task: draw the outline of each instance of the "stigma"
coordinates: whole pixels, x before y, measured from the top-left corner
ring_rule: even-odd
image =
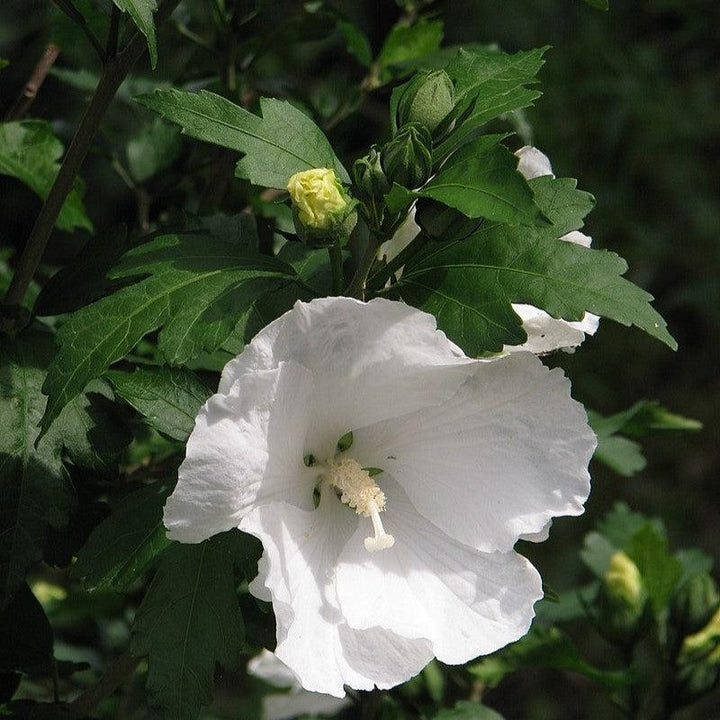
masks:
[[[363,469],[358,462],[351,458],[327,460],[325,464],[329,471],[327,481],[339,491],[339,499],[353,509],[359,515],[370,518],[373,526],[374,536],[365,538],[364,545],[369,552],[374,552],[392,547],[395,541],[393,536],[385,532],[380,515],[385,508],[386,502],[385,495],[373,479],[367,470]]]

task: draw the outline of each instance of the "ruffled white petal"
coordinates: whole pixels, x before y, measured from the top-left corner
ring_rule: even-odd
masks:
[[[507,353],[522,352],[530,352],[536,354],[545,354],[560,349],[570,349],[575,348],[583,342],[587,334],[594,335],[599,325],[599,317],[587,312],[580,321],[568,321],[554,318],[544,311],[531,305],[512,303],[513,309],[523,321],[523,328],[527,335],[527,340],[520,345],[505,345],[503,351]]]
[[[223,371],[219,392],[228,393],[245,374],[256,369],[270,369],[285,361],[293,361],[301,365],[311,373],[315,386],[312,402],[306,409],[309,416],[307,445],[313,452],[323,454],[333,452],[337,438],[356,427],[390,418],[440,402],[452,395],[468,375],[467,359],[458,356],[455,348],[438,328],[432,316],[398,302],[380,299],[365,303],[350,298],[328,297],[307,303],[297,302],[293,309],[263,329],[239,356],[226,365]]]
[[[178,484],[165,505],[164,522],[171,539],[190,543],[199,542],[213,535],[238,526],[242,517],[254,504],[278,498],[306,507],[311,507],[314,472],[302,464],[308,420],[306,409],[314,392],[311,374],[296,363],[284,362],[276,368],[248,373],[240,379],[238,393],[213,395],[201,409],[187,445],[186,457],[179,469]]]
[[[516,553],[481,553],[453,540],[417,512],[397,483],[384,474],[378,477],[387,498],[386,524],[396,538],[393,548],[370,556],[364,549],[362,527],[353,535],[338,561],[337,588],[340,607],[349,625],[359,629],[380,625],[408,638],[425,637],[431,641],[435,655],[441,661],[452,664],[464,663],[482,654],[488,654],[519,638],[527,632],[534,614],[533,605],[543,595],[539,575],[526,559]]]
[[[406,680],[418,673],[433,656],[428,641],[404,638],[377,626],[360,631],[348,627],[339,608],[335,588],[335,568],[339,554],[358,525],[359,519],[347,506],[341,504],[333,492],[325,490],[322,494],[320,505],[316,511],[306,511],[285,503],[275,502],[256,508],[243,519],[241,528],[262,540],[267,560],[264,583],[271,593],[277,622],[277,657],[293,671],[305,689],[343,697],[345,684],[357,689],[388,688]]]
[[[584,407],[570,398],[570,384],[559,369],[550,371],[531,353],[516,353],[490,361],[478,361],[475,373],[448,403],[355,431],[354,455],[362,465],[383,468],[401,484],[416,509],[451,537],[484,552],[509,552],[521,535],[540,532],[551,517],[581,514],[590,488],[587,466],[597,441],[588,425]]]
[[[552,524],[552,519],[546,523],[546,525],[538,532],[534,533],[530,533],[521,535],[519,539],[525,541],[529,542],[538,543],[546,541],[549,537]]]
[[[297,679],[292,671],[271,651],[264,649],[257,655],[248,662],[247,669],[248,673],[263,680],[276,687],[281,688],[291,688],[299,685]]]
[[[517,170],[528,180],[547,175],[554,176],[549,158],[537,148],[530,146],[524,146],[514,153],[519,159]]]

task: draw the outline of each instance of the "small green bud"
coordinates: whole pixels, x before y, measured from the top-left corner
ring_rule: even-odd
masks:
[[[690,705],[711,691],[716,685],[720,672],[720,667],[704,662],[696,662],[679,666],[671,680],[668,692],[668,697],[671,710]]]
[[[357,219],[354,209],[357,202],[348,195],[332,169],[322,168],[316,168],[294,174],[290,179],[287,186],[293,205],[293,217],[297,233],[303,241],[311,245],[329,245],[339,241],[344,244],[354,227]]]
[[[451,79],[444,70],[438,70],[417,75],[408,83],[399,100],[397,110],[397,126],[401,127],[409,123],[416,123],[424,127],[432,134],[454,107],[454,89]]]
[[[380,153],[377,147],[373,146],[367,155],[356,160],[353,167],[353,173],[358,194],[364,200],[380,199],[390,191],[390,185],[382,167]]]
[[[645,628],[648,620],[647,605],[648,598],[641,575],[636,565],[626,553],[618,551],[611,558],[609,567],[604,577],[597,600],[599,611],[599,629],[610,641],[623,645],[629,645],[640,635]]]
[[[708,623],[720,604],[720,597],[716,583],[708,573],[694,575],[680,587],[673,597],[670,606],[670,614],[671,620],[682,636],[696,633]]]
[[[410,125],[405,127],[389,142],[382,148],[381,159],[382,167],[390,184],[394,183],[410,189],[416,188],[425,183],[430,174],[432,166],[432,159],[430,154],[431,140],[429,133],[423,127],[416,125]]]

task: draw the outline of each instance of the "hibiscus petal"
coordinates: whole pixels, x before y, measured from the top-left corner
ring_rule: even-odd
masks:
[[[309,372],[295,363],[282,363],[278,368],[245,375],[241,380],[241,394],[213,395],[201,409],[187,445],[186,457],[179,469],[178,484],[165,505],[164,522],[171,539],[183,542],[199,542],[213,535],[238,526],[242,517],[254,504],[278,497],[305,507],[311,507],[315,472],[303,464],[304,440],[308,420],[306,409],[313,391],[313,383]]]
[[[554,176],[549,158],[537,148],[525,145],[514,153],[519,159],[517,170],[528,180],[543,176],[549,175]]]
[[[540,576],[528,561],[516,553],[482,553],[453,540],[417,512],[398,483],[385,475],[378,476],[387,499],[387,511],[383,514],[385,527],[396,538],[393,548],[371,554],[363,547],[368,528],[361,525],[347,544],[338,562],[337,591],[341,609],[349,626],[360,629],[379,625],[409,638],[428,637],[438,660],[452,664],[463,663],[482,654],[488,654],[521,637],[527,632],[534,614],[533,603],[543,596]]]
[[[337,604],[334,569],[339,553],[358,525],[358,518],[350,509],[339,502],[332,491],[324,491],[318,510],[308,512],[286,503],[276,502],[256,508],[242,520],[241,529],[254,535],[262,541],[267,559],[264,583],[271,593],[276,617],[278,642],[275,653],[296,675],[305,689],[343,697],[345,684],[357,689],[388,688],[406,680],[419,672],[432,657],[432,650],[428,641],[403,638],[390,631],[375,627],[360,631],[347,626]]]
[[[530,352],[536,354],[545,354],[560,349],[569,349],[577,347],[584,341],[586,334],[594,335],[599,325],[599,318],[595,315],[586,312],[581,321],[568,321],[554,318],[544,311],[531,305],[513,303],[512,308],[523,321],[523,328],[528,336],[526,341],[520,345],[504,345],[503,352]]]
[[[587,466],[597,443],[582,406],[570,398],[570,384],[559,369],[550,371],[531,353],[517,353],[477,364],[475,373],[451,400],[442,405],[355,431],[354,455],[363,465],[381,468],[391,474],[401,485],[418,511],[454,539],[485,552],[509,551],[521,535],[540,532],[551,517],[581,514],[590,488]]]
[[[322,454],[334,451],[334,444],[341,435],[358,427],[413,411],[425,406],[436,404],[453,395],[472,370],[468,362],[436,327],[436,320],[430,315],[398,302],[380,299],[365,303],[350,298],[328,297],[307,303],[297,302],[293,309],[261,331],[239,356],[225,365],[219,390],[225,394],[238,385],[242,376],[256,368],[272,368],[289,359],[311,371],[315,384],[308,447],[314,452]],[[446,368],[444,373],[437,373],[438,366]]]

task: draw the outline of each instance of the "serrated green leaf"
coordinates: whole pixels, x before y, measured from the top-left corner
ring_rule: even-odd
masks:
[[[545,310],[553,317],[579,321],[586,311],[610,318],[626,325],[635,325],[673,348],[677,345],[667,331],[664,319],[648,304],[653,297],[621,276],[628,269],[625,261],[614,253],[588,249],[569,242],[560,242],[547,231],[528,226],[486,225],[465,239],[449,243],[431,243],[408,261],[400,279],[391,291],[409,303],[436,316],[440,328],[470,355],[499,351],[504,344],[520,344],[526,339],[520,320],[511,308],[511,303],[526,303]]]
[[[456,105],[453,115],[457,120],[456,126],[447,138],[433,152],[434,160],[446,157],[468,139],[480,126],[504,113],[530,106],[542,93],[526,86],[537,82],[536,76],[544,62],[542,57],[547,48],[542,48],[510,55],[496,50],[476,48],[470,51],[462,49],[445,69],[454,84]]]
[[[122,592],[171,543],[167,539],[162,520],[164,503],[171,489],[168,485],[156,483],[129,494],[114,507],[111,515],[96,527],[79,553],[71,572],[72,576],[83,580],[85,588],[90,592],[110,589]]]
[[[166,717],[175,720],[195,720],[201,708],[212,700],[214,675],[216,662],[229,669],[237,669],[241,655],[243,638],[243,626],[235,590],[233,567],[233,548],[239,533],[226,533],[197,545],[175,544],[165,551],[157,572],[136,615],[130,648],[135,657],[147,656],[149,665],[147,688],[151,705],[163,709]]]
[[[47,197],[58,173],[60,166],[59,160],[63,156],[64,148],[62,144],[54,135],[50,123],[38,120],[25,120],[16,122],[0,123],[0,173],[16,178],[25,184],[43,200]],[[92,231],[92,224],[87,216],[82,199],[84,185],[81,179],[77,178],[64,203],[55,225],[62,230],[70,231],[77,227]]]
[[[273,258],[246,251],[240,245],[223,242],[206,236],[173,234],[159,236],[129,251],[111,274],[112,279],[146,277],[73,313],[62,326],[58,334],[59,351],[50,369],[42,390],[50,397],[42,423],[44,433],[65,405],[83,390],[89,381],[99,376],[114,362],[125,356],[147,333],[161,328],[158,345],[160,351],[170,364],[180,364],[204,350],[213,351],[225,340],[244,311],[264,292],[296,279],[291,267]]]
[[[524,638],[493,655],[468,668],[471,674],[479,678],[490,687],[496,687],[505,676],[520,669],[541,667],[575,672],[583,675],[599,686],[609,690],[614,690],[631,685],[635,678],[630,671],[614,671],[598,669],[586,661],[580,654],[566,634],[556,627],[545,628],[534,626]]]
[[[438,20],[431,20],[421,19],[413,25],[398,23],[391,30],[384,42],[377,59],[377,64],[379,72],[379,80],[381,84],[389,81],[393,76],[392,68],[410,60],[414,60],[439,50],[443,37],[443,23]],[[408,74],[406,70],[400,74]]]
[[[184,368],[153,367],[137,369],[133,372],[109,371],[105,375],[112,385],[116,393],[140,413],[150,426],[176,440],[186,441],[194,426],[195,419],[202,405],[210,395],[210,391],[194,373]]]
[[[505,135],[485,135],[475,139],[454,153],[426,185],[412,194],[417,197],[425,197],[433,199],[458,210],[470,218],[486,218],[490,220],[512,224],[541,222],[542,215],[533,198],[533,192],[527,182],[517,170],[518,159],[501,142]]]
[[[48,366],[55,352],[53,335],[31,329],[15,339],[3,338],[0,342],[0,365],[3,369],[0,381],[0,468],[0,605],[10,597],[21,584],[29,567],[41,559],[46,538],[50,529],[61,529],[67,522],[75,501],[75,492],[62,460],[64,452],[69,452],[75,462],[86,464],[91,467],[109,467],[110,460],[102,455],[102,446],[117,451],[128,438],[123,432],[121,444],[116,444],[116,428],[112,423],[108,426],[104,409],[93,412],[85,395],[77,397],[75,403],[62,412],[53,431],[38,443],[39,425],[47,400],[40,391]],[[97,436],[102,438],[100,446],[96,446]]]
[[[595,198],[589,193],[577,189],[577,181],[572,178],[553,178],[549,176],[542,176],[528,181],[537,204],[553,226],[553,232],[556,237],[561,237],[572,231],[583,227],[583,220],[595,206]]]
[[[349,182],[349,177],[324,134],[308,116],[286,101],[269,98],[260,98],[261,117],[249,112],[218,95],[202,90],[196,93],[173,90],[156,90],[153,94],[136,97],[137,102],[181,126],[183,133],[194,138],[232,149],[245,154],[236,167],[236,175],[260,186],[285,190],[291,176],[296,172],[321,167],[333,169],[343,182]]]
[[[440,712],[433,716],[433,720],[503,720],[503,716],[490,708],[479,703],[467,701],[460,701],[451,709],[442,709]]]
[[[660,613],[667,603],[682,574],[682,567],[680,561],[669,553],[667,538],[658,529],[654,524],[648,522],[635,534],[626,552],[636,564],[643,578],[647,592],[656,614]]]
[[[585,536],[582,549],[580,551],[580,557],[584,563],[598,578],[603,579],[609,567],[612,556],[620,548],[608,538],[599,532],[592,531]]]
[[[597,528],[599,532],[611,541],[616,548],[626,550],[635,535],[650,520],[647,516],[631,510],[625,502],[616,502],[612,509],[605,514],[597,523]],[[664,529],[658,520],[650,521],[655,523],[660,533],[664,533]]]
[[[146,37],[151,61],[151,65],[153,69],[157,66],[157,45],[155,27],[153,14],[157,9],[157,5],[156,0],[113,0],[114,4],[122,11],[128,13],[142,34]]]
[[[288,241],[281,249],[277,256],[282,261],[293,267],[303,285],[289,284],[263,296],[256,301],[237,325],[230,336],[223,344],[223,348],[234,354],[240,353],[245,345],[267,324],[292,308],[296,300],[309,301],[315,298],[331,294],[332,276],[328,254],[325,249],[310,249],[304,243]]]

